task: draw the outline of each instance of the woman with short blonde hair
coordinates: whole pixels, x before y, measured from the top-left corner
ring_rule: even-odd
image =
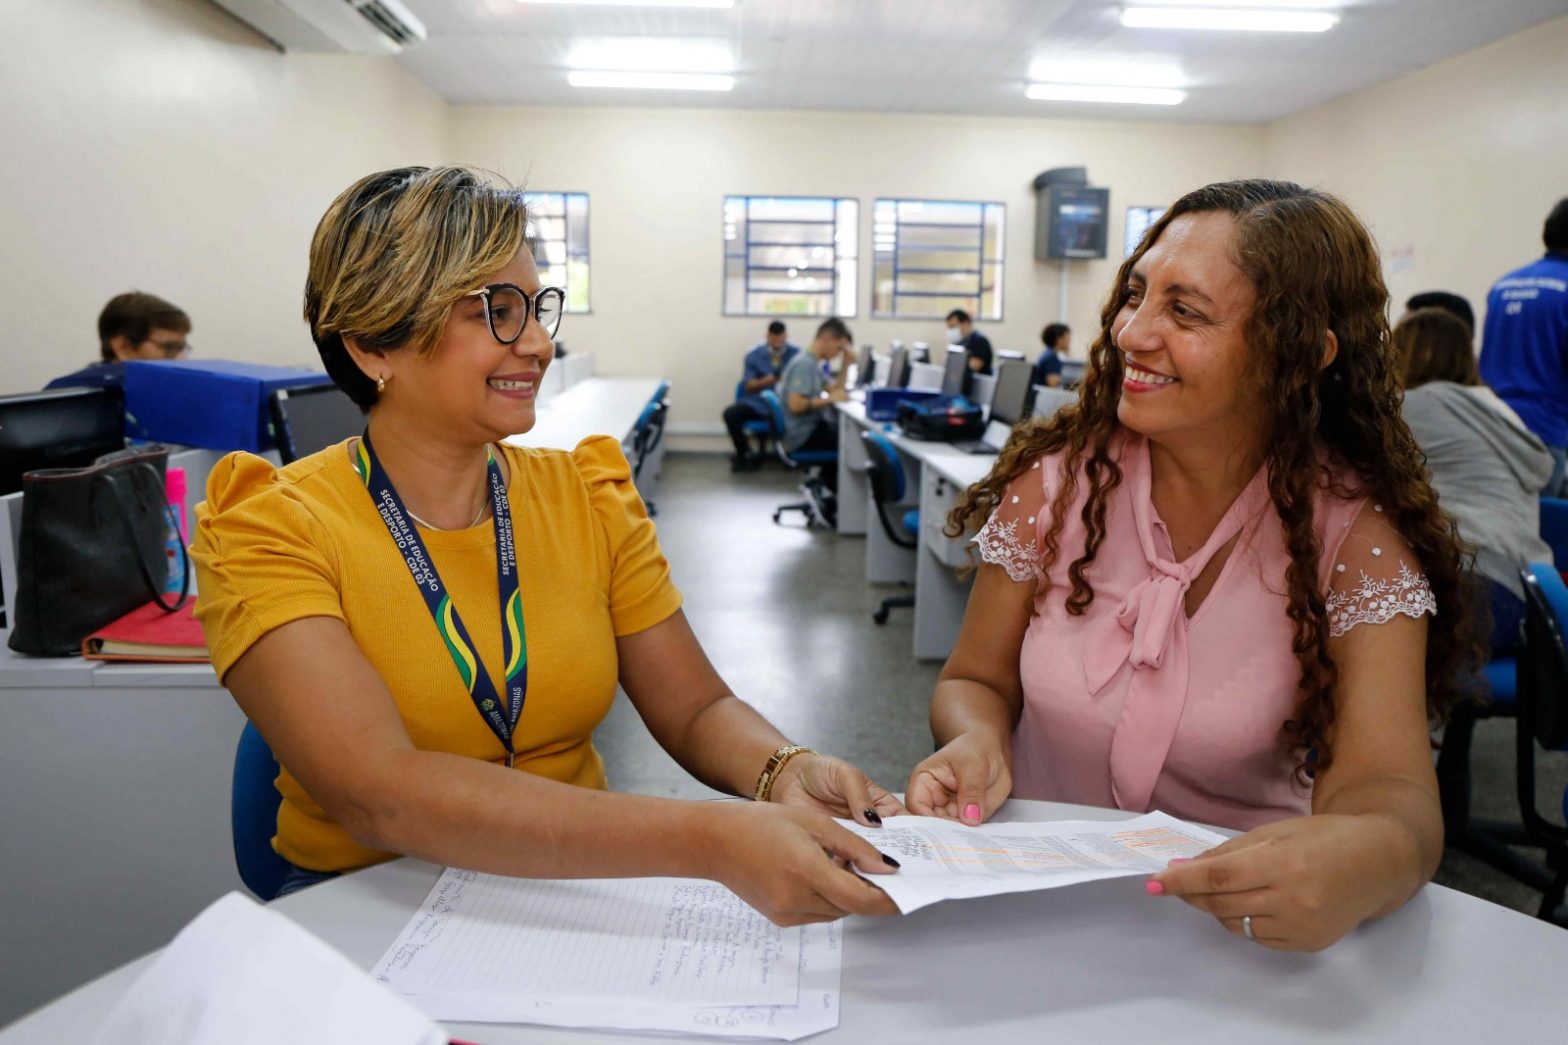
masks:
[[[717,879],[781,924],[894,911],[889,899],[852,871],[889,872],[896,865],[827,814],[874,824],[902,807],[850,765],[793,745],[723,684],[694,637],[625,459],[613,438],[593,436],[571,451],[514,448],[502,440],[529,430],[564,303],[559,288],[542,287],[524,238],[527,217],[522,195],[459,167],[385,170],[354,183],[332,203],[313,237],[304,314],[332,379],[369,413],[366,434],[277,470],[258,457],[233,453],[213,469],[195,540],[202,620],[216,671],[279,757],[281,804],[274,847],[293,866],[285,890],[401,854],[493,873],[538,877],[697,876]],[[618,683],[669,754],[709,786],[772,803],[692,803],[612,793],[591,735],[610,708]]]

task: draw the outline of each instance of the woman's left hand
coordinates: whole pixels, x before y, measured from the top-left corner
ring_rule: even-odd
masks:
[[[1230,932],[1245,936],[1243,916],[1250,916],[1254,941],[1276,950],[1322,951],[1366,919],[1404,899],[1400,864],[1409,845],[1398,822],[1383,816],[1318,814],[1275,822],[1231,840],[1191,860],[1175,863],[1150,879],[1150,894],[1177,897],[1217,918]]]
[[[816,754],[801,754],[790,760],[773,787],[770,798],[771,802],[806,807],[840,818],[851,818],[864,825],[879,826],[882,817],[906,813],[905,807],[896,797],[873,782],[855,766],[837,758]]]

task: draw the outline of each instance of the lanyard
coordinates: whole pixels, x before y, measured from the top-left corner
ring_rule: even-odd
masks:
[[[420,592],[461,679],[481,716],[506,749],[508,766],[515,764],[514,732],[523,708],[527,687],[527,661],[525,633],[512,527],[505,485],[493,453],[488,451],[488,478],[493,510],[507,695],[504,706],[488,673],[484,670],[473,643],[393,485],[374,452],[367,427],[357,448],[354,464]]]

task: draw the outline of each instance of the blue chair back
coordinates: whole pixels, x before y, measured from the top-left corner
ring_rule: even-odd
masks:
[[[1544,749],[1556,750],[1568,747],[1568,644],[1564,641],[1568,630],[1568,587],[1557,570],[1550,565],[1535,563],[1527,566],[1522,573],[1526,601],[1525,645],[1518,658],[1519,713],[1535,739]]]
[[[1539,527],[1540,535],[1551,549],[1558,569],[1562,571],[1568,571],[1568,499],[1555,498],[1542,496],[1540,500],[1540,516]]]
[[[277,830],[277,817],[282,798],[275,785],[279,766],[266,742],[253,724],[247,722],[238,742],[231,791],[231,824],[236,865],[242,881],[260,900],[269,901],[276,896],[288,869],[287,862],[272,849],[271,841]]]
[[[737,403],[746,398],[745,385],[745,380],[743,379],[736,383],[735,400]]]
[[[772,434],[775,439],[782,440],[786,427],[786,421],[783,403],[777,392],[770,388],[762,391],[761,396],[768,408],[771,421]]]
[[[862,432],[862,439],[868,458],[868,476],[873,497],[879,504],[897,504],[904,499],[906,491],[906,477],[900,456],[890,440],[880,431],[870,429]]]

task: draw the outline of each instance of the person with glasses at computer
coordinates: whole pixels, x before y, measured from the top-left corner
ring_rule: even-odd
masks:
[[[989,476],[968,491],[949,521],[954,536],[979,523],[980,565],[959,636],[934,692],[930,718],[940,750],[915,768],[905,794],[910,811],[980,824],[1010,795],[1168,814],[1247,832],[1188,863],[1174,865],[1148,880],[1150,895],[1182,898],[1238,935],[1272,948],[1314,950],[1401,906],[1433,876],[1443,853],[1442,817],[1428,736],[1481,662],[1484,640],[1454,521],[1439,508],[1420,450],[1402,419],[1379,253],[1361,221],[1337,199],[1286,182],[1248,181],[1211,185],[1184,196],[1158,220],[1118,273],[1077,404],[1017,428]]]
[[[613,437],[591,436],[571,451],[514,448],[503,441],[534,426],[535,402],[564,305],[561,289],[542,286],[525,238],[524,196],[459,167],[388,170],[359,180],[334,201],[313,234],[304,313],[329,375],[369,413],[365,433],[278,469],[255,455],[231,454],[215,467],[197,514],[198,611],[217,672],[282,764],[275,850],[291,864],[282,891],[403,854],[482,871],[530,877],[692,876],[718,880],[777,922],[790,924],[896,911],[886,895],[855,872],[891,873],[897,864],[829,817],[874,824],[903,807],[849,764],[794,744],[727,688],[694,636],[625,458]],[[607,772],[592,739],[620,684],[662,747],[705,784],[757,802],[688,802],[607,792]]]
[[[101,359],[76,372],[53,380],[46,387],[99,387],[123,385],[123,364],[130,360],[152,361],[176,359],[189,355],[192,324],[186,312],[161,297],[143,292],[135,291],[114,296],[97,317]]]

